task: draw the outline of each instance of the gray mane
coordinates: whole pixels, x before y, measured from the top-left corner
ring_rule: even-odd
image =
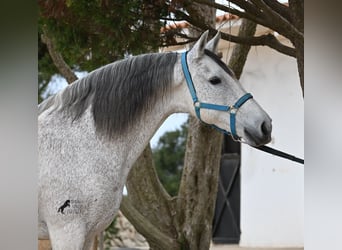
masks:
[[[53,105],[55,110],[64,111],[74,121],[80,118],[86,109],[91,106],[93,116],[96,129],[98,133],[111,137],[126,132],[141,116],[145,111],[151,109],[156,102],[158,98],[165,96],[172,82],[173,72],[174,67],[177,57],[177,53],[157,53],[153,54],[148,54],[132,57],[109,64],[92,72],[87,76],[76,81],[60,93],[49,98],[38,106],[39,114]]]

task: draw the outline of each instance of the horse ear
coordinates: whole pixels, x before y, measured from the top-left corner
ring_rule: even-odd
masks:
[[[218,31],[215,36],[215,37],[210,40],[206,45],[205,48],[211,51],[216,54],[217,47],[221,37],[221,33]]]
[[[191,54],[193,54],[193,58],[197,58],[201,57],[204,53],[204,51],[207,41],[207,39],[209,31],[207,29],[201,36],[197,42],[196,42],[191,50]]]

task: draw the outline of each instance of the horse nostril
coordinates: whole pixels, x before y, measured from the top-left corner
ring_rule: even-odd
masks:
[[[261,126],[261,130],[263,134],[264,135],[268,135],[269,134],[269,130],[265,121],[264,121]]]

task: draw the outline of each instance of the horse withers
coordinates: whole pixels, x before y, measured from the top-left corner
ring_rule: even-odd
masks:
[[[140,55],[121,60],[97,69],[85,77],[76,81],[60,92],[46,100],[38,106],[39,192],[39,239],[50,238],[53,249],[90,249],[95,235],[105,229],[112,221],[119,208],[122,197],[122,190],[131,167],[148,143],[155,131],[170,114],[178,112],[186,112],[217,128],[231,134],[235,139],[242,140],[253,146],[267,144],[271,138],[271,119],[249,94],[244,90],[232,72],[215,54],[220,37],[218,33],[211,41],[207,42],[208,32],[205,32],[190,51],[183,53],[160,53]]]

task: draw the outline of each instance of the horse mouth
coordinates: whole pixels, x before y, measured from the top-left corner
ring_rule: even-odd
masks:
[[[271,133],[267,134],[263,134],[262,136],[257,135],[250,132],[246,129],[245,128],[244,133],[245,134],[244,139],[247,141],[245,142],[251,146],[256,147],[264,145],[270,142],[272,138],[271,137]]]

